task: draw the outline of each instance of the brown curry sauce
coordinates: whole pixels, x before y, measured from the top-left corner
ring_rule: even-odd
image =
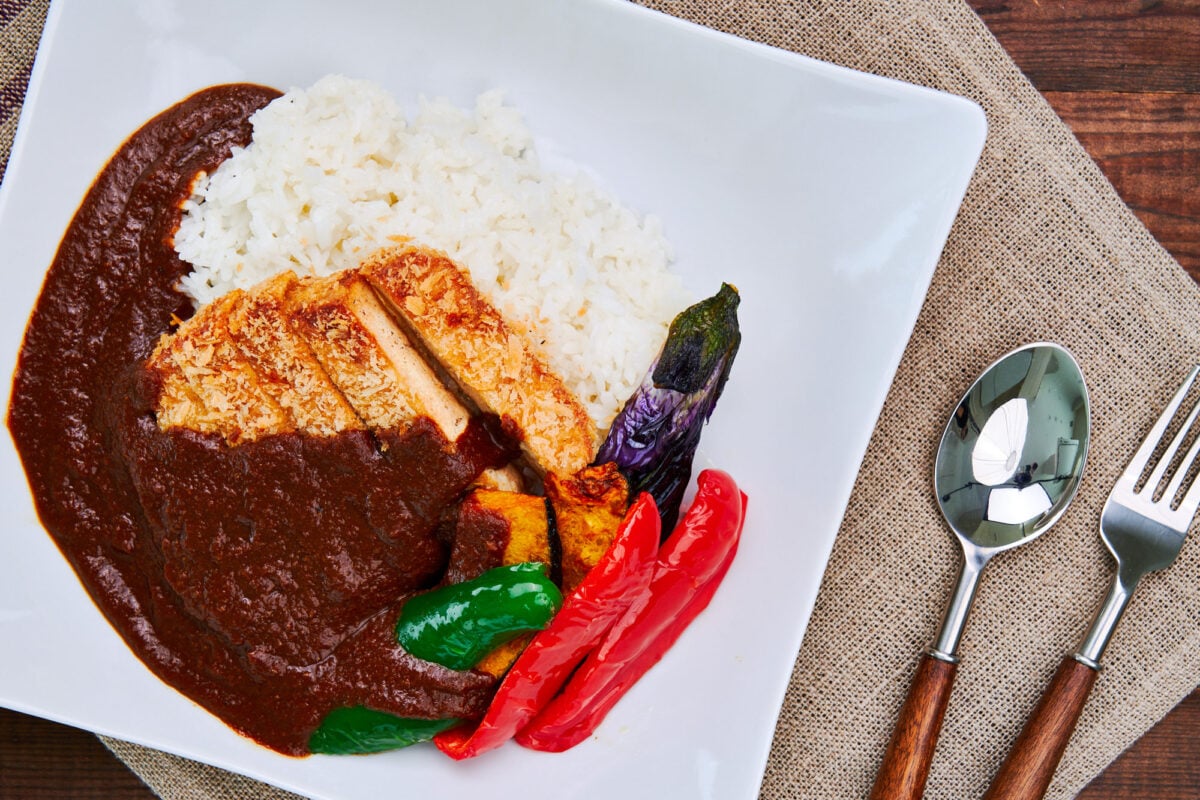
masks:
[[[153,412],[157,389],[141,367],[173,319],[191,316],[191,304],[173,287],[190,268],[173,251],[172,238],[196,174],[214,168],[251,135],[248,116],[280,94],[274,89],[239,83],[203,90],[154,118],[128,140],[99,175],[66,232],[28,326],[14,381],[8,420],[43,524],[114,628],[156,674],[240,731],[272,749],[304,755],[309,735],[331,708],[359,704],[411,718],[476,717],[486,707],[495,679],[479,672],[454,672],[410,657],[395,644],[392,628],[402,598],[439,581],[445,569],[449,545],[439,537],[439,519],[483,469],[509,461],[515,448],[482,419],[473,419],[465,437],[452,446],[425,420],[400,436],[353,431],[321,438],[289,433],[230,448],[218,436],[158,428]]]

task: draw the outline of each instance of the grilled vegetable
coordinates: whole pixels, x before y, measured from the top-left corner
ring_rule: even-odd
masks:
[[[375,753],[399,748],[430,740],[435,735],[458,723],[458,719],[429,720],[404,718],[360,706],[336,708],[325,717],[320,726],[309,738],[310,752],[335,755]]]
[[[562,596],[559,590],[545,575],[545,567],[538,563],[524,563],[489,570],[474,580],[445,586],[414,597],[405,603],[396,625],[396,639],[411,655],[456,670],[470,670],[491,650],[525,632],[543,628],[561,606]]]
[[[567,597],[561,611],[545,629],[537,633],[504,679],[483,719],[476,723],[457,727],[435,736],[437,747],[456,760],[473,757],[500,746],[525,726],[548,702],[634,599],[644,593],[656,564],[660,520],[652,499],[644,493],[635,501],[622,521],[612,542],[593,569]]]
[[[561,552],[561,587],[567,594],[578,585],[597,563],[610,546],[626,513],[630,494],[627,483],[615,464],[610,462],[580,470],[566,479],[549,472],[545,477],[545,494],[552,508]]]
[[[647,491],[655,498],[662,516],[664,535],[674,528],[683,495],[688,483],[703,424],[708,420],[721,394],[740,343],[737,309],[740,299],[736,289],[724,283],[717,294],[684,310],[672,321],[665,345],[646,377],[614,421],[594,463],[615,462],[628,480],[631,494]]]
[[[454,523],[453,543],[443,583],[455,584],[470,580],[493,568],[528,562],[546,563],[549,577],[557,583],[561,568],[561,556],[556,536],[551,527],[552,518],[547,509],[544,497],[515,492],[478,488],[471,491],[459,505]]]
[[[707,469],[699,474],[697,495],[687,513],[659,550],[654,573],[646,589],[632,601],[555,697],[516,736],[517,743],[533,749],[557,752],[568,749],[591,734],[626,691],[665,654],[695,617],[707,606],[734,558],[745,517],[746,497],[727,473]]]

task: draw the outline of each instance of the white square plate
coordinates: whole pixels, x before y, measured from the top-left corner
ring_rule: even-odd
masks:
[[[101,617],[37,521],[19,462],[7,436],[0,454],[0,642],[0,705],[177,753],[319,797],[437,796],[442,798],[513,797],[530,785],[548,787],[560,798],[755,797],[782,697],[862,455],[984,141],[986,124],[978,106],[959,98],[842,69],[717,33],[613,0],[495,0],[247,3],[62,0],[50,13],[0,202],[0,264],[9,283],[0,300],[0,374],[11,375],[25,322],[64,229],[101,165],[128,135],[155,113],[205,85],[235,80],[304,87],[330,71],[376,80],[411,107],[418,95],[444,96],[465,107],[485,88],[503,87],[547,152],[585,163],[625,203],[661,216],[689,289],[706,296],[726,279],[741,289],[744,342],[727,390],[705,437],[701,460],[731,471],[750,496],[750,515],[738,559],[712,605],[661,663],[622,701],[593,738],[564,755],[537,754],[511,745],[474,762],[455,764],[428,746],[368,758],[285,758],[242,738],[146,671]]]

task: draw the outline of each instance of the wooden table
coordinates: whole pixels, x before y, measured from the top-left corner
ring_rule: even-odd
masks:
[[[1200,0],[968,0],[980,16],[1082,142],[1120,193],[1158,240],[1200,281]],[[140,800],[154,796],[90,734],[0,709],[0,798],[103,798],[107,800]],[[1196,800],[1200,788],[1200,688],[1078,795],[1081,800]]]

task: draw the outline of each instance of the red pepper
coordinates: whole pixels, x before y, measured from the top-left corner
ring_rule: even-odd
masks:
[[[482,720],[476,725],[462,725],[437,735],[434,740],[438,748],[456,760],[472,757],[500,746],[530,721],[551,699],[586,655],[594,649],[609,628],[626,609],[633,598],[643,595],[656,566],[655,556],[660,538],[661,519],[651,495],[642,493],[628,511],[610,547],[575,590],[567,597],[561,609],[546,628],[538,633],[517,659],[502,682]]]
[[[623,694],[658,661],[692,621],[707,606],[733,560],[744,521],[746,498],[728,474],[708,469],[699,475],[697,496],[685,516],[662,547],[653,579],[645,592],[609,630],[602,643],[590,654],[561,693],[516,736],[517,743],[533,749],[557,752],[572,747],[592,733]]]

